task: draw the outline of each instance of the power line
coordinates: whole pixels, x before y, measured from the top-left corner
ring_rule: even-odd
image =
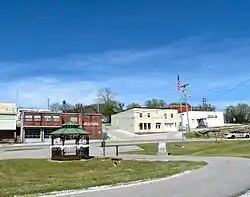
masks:
[[[227,88],[223,90],[219,89],[221,90],[215,90],[218,88],[210,89],[209,88],[208,94],[209,92],[212,93],[212,92],[217,93],[212,95],[216,97],[217,97],[223,94],[223,95],[227,94],[236,90],[242,86],[250,82],[250,78],[248,78],[248,79],[235,85],[234,87]],[[192,97],[192,99],[199,100],[199,98],[197,97]],[[212,100],[214,99],[209,99]]]

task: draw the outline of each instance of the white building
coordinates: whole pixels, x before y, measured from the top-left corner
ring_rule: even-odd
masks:
[[[140,108],[132,108],[111,116],[111,123],[112,127],[133,133],[139,134],[140,133],[154,133],[161,132],[174,131],[178,131],[179,121],[178,111],[175,109],[162,109]]]
[[[182,115],[182,120],[183,126],[184,128],[188,128],[188,119],[187,117],[189,117],[189,122],[191,130],[192,129],[198,128],[202,128],[207,127],[207,128],[224,126],[224,113],[222,112],[203,111],[202,111],[189,111],[187,116],[187,112],[183,112]],[[181,119],[181,114],[179,115],[180,119]]]
[[[0,130],[16,130],[17,120],[17,116],[18,112],[17,105],[14,103],[0,103]]]

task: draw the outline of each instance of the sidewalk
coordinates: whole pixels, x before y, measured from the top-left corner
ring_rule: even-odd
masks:
[[[17,147],[23,147],[38,146],[50,146],[51,144],[51,142],[49,141],[45,142],[30,142],[18,143],[16,144],[12,143],[0,144],[0,148]],[[93,143],[100,143],[100,140],[90,140],[90,144]],[[71,144],[75,144],[73,143],[68,143]]]

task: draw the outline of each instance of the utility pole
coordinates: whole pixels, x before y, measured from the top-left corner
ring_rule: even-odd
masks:
[[[206,103],[206,101],[207,103],[206,98],[202,98],[202,107],[203,111],[205,111],[207,110],[206,107],[207,109],[206,105],[207,107]]]
[[[99,115],[100,111],[100,104],[98,100],[97,107],[97,112]]]
[[[180,115],[181,125],[182,139],[182,144],[184,140],[183,124],[183,113],[182,109],[183,95],[181,95],[180,106],[180,111],[181,117]]]
[[[189,133],[191,131],[190,128],[189,112],[188,109],[187,100],[189,96],[188,93],[188,88],[189,84],[186,84],[182,86],[183,90],[183,95],[185,103],[186,110],[187,116],[187,120]]]
[[[49,111],[50,108],[50,98],[47,98],[47,105]]]

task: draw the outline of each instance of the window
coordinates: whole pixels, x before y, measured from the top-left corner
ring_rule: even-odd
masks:
[[[25,129],[25,138],[40,138],[40,129]]]
[[[32,115],[25,115],[25,121],[32,121]]]
[[[156,129],[160,129],[161,125],[161,123],[156,123]]]
[[[177,127],[177,123],[175,121],[175,127]]]
[[[144,123],[144,130],[147,130],[147,123]]]
[[[143,117],[142,113],[140,113],[139,116],[142,117]]]
[[[148,123],[148,130],[151,130],[151,123]]]
[[[143,123],[140,123],[139,126],[140,130],[143,130]]]
[[[174,117],[172,113],[171,114],[171,118],[173,118]]]
[[[45,115],[44,117],[45,121],[51,121],[51,119],[52,119],[50,115]]]
[[[150,113],[149,114],[148,112],[147,117],[150,117]]]
[[[70,117],[70,121],[77,123],[77,117]]]
[[[60,121],[60,116],[53,116],[53,121],[58,122]]]
[[[34,121],[41,121],[41,115],[35,115],[34,117]]]

